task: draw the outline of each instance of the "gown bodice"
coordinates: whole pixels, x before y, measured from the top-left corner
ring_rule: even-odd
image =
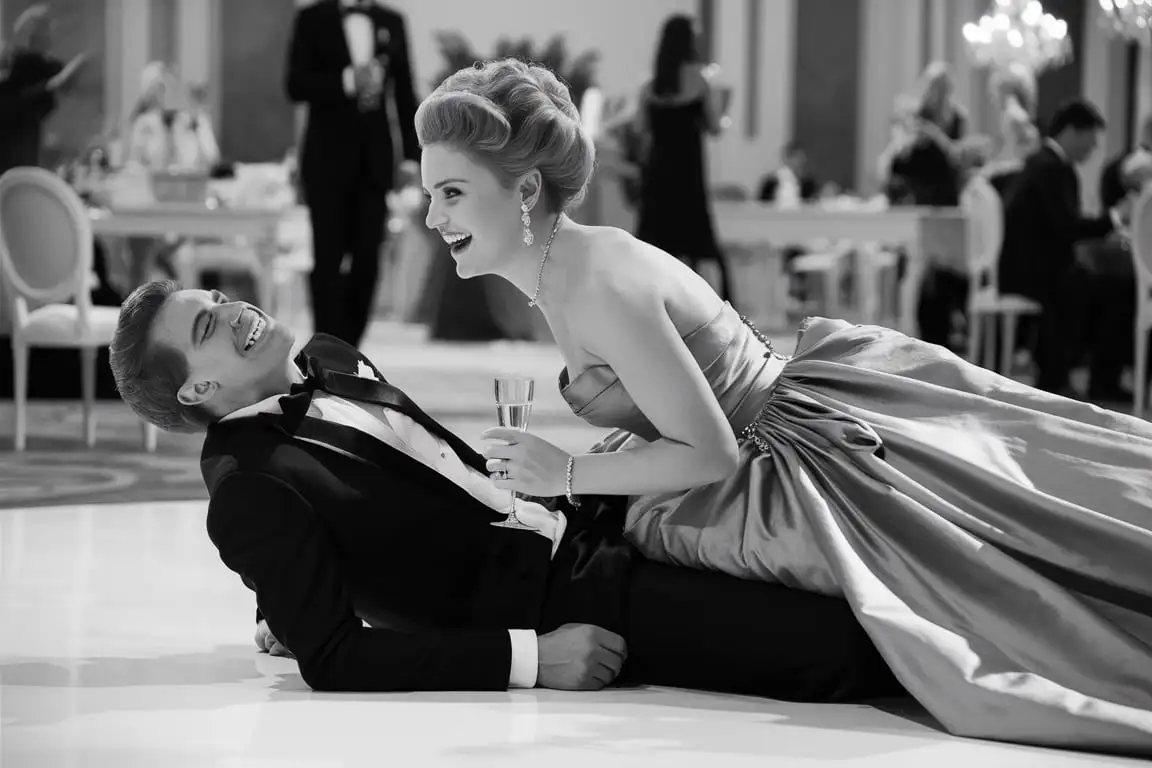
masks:
[[[753,423],[771,390],[782,366],[781,358],[774,354],[769,341],[748,325],[730,304],[725,303],[721,311],[712,319],[685,335],[683,340],[698,364],[735,433],[739,434]],[[562,395],[575,415],[594,426],[625,430],[648,441],[659,439],[660,435],[637,406],[611,367],[597,364],[585,370],[569,381],[567,368],[561,371],[559,383]]]

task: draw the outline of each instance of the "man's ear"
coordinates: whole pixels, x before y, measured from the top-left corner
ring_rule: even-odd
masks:
[[[178,391],[177,396],[180,403],[187,406],[207,404],[219,389],[219,383],[212,381],[202,381],[196,382],[188,381]]]

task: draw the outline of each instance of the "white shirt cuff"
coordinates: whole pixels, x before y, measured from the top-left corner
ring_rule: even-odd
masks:
[[[343,77],[343,85],[346,95],[350,96],[354,96],[356,92],[354,70],[352,66],[349,66],[344,68],[342,75]]]
[[[555,527],[552,534],[552,540],[551,557],[554,558],[566,530],[566,516],[561,512],[556,512],[557,517]]]
[[[538,666],[538,649],[536,633],[532,630],[518,629],[508,629],[511,645],[511,665],[509,679],[509,688],[534,688],[537,682]]]

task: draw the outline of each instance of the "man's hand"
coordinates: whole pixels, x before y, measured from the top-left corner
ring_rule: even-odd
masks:
[[[267,624],[266,620],[261,620],[258,624],[254,640],[260,652],[266,652],[273,656],[278,656],[290,658],[295,658],[291,652],[274,637]]]
[[[585,624],[565,624],[559,628],[538,638],[538,685],[546,688],[566,690],[598,690],[611,683],[619,674],[627,655],[626,643],[621,636],[596,626]]]

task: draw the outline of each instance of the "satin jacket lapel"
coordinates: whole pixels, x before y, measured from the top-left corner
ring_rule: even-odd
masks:
[[[426,488],[435,488],[437,493],[459,493],[463,499],[471,500],[471,496],[457,485],[420,461],[358,429],[312,417],[306,417],[295,423],[278,414],[257,414],[251,417],[284,433],[290,437],[322,446],[335,452],[391,475],[400,474],[416,479],[417,483]],[[499,517],[494,511],[493,518]]]
[[[398,388],[390,384],[371,363],[352,347],[334,338],[326,337],[318,344],[309,344],[296,359],[297,366],[308,375],[316,377],[328,393],[349,399],[376,404],[393,409],[408,416],[450,445],[459,458],[474,469],[488,475],[484,458],[457,436],[429,416]],[[343,359],[333,360],[331,365],[318,354],[320,345],[327,352],[338,352]],[[359,376],[353,373],[363,363],[375,373],[376,379]]]

